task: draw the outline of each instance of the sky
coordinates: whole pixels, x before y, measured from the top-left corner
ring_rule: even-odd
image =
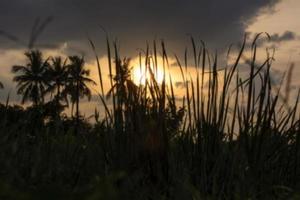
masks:
[[[286,71],[291,63],[295,63],[293,83],[294,88],[299,87],[300,83],[297,78],[300,74],[300,27],[299,18],[300,0],[294,0],[172,0],[75,0],[1,0],[0,5],[0,81],[4,83],[6,89],[0,92],[0,101],[4,101],[9,91],[11,95],[11,102],[17,102],[21,100],[15,93],[15,85],[12,81],[11,66],[18,64],[24,64],[24,52],[28,45],[31,32],[38,21],[41,26],[47,19],[51,19],[35,40],[35,46],[43,49],[45,56],[82,54],[86,56],[88,66],[95,75],[95,62],[87,38],[91,38],[97,46],[97,50],[101,59],[101,64],[105,67],[105,30],[112,39],[117,39],[122,55],[133,57],[133,66],[137,63],[135,58],[138,54],[138,49],[144,49],[147,42],[164,40],[170,52],[182,55],[186,47],[190,46],[189,36],[191,35],[198,41],[203,40],[211,51],[217,50],[221,53],[226,51],[230,44],[239,44],[246,32],[251,37],[260,32],[268,32],[272,39],[270,43],[276,50],[274,66],[275,70]],[[94,109],[95,104],[84,102],[87,114]],[[171,70],[175,77],[178,76],[179,71],[174,66]],[[262,43],[260,47],[264,48],[268,44]]]

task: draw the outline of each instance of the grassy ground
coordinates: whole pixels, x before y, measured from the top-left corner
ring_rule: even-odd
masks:
[[[109,62],[109,70],[116,73],[111,75],[111,91],[102,91],[103,85],[99,86],[99,97],[105,108],[104,119],[99,119],[97,111],[95,116],[96,124],[90,124],[84,119],[62,117],[48,118],[46,105],[33,106],[26,109],[16,106],[0,105],[0,199],[85,199],[89,200],[100,199],[295,199],[300,198],[300,125],[297,99],[294,105],[287,105],[280,89],[272,84],[271,69],[272,57],[268,56],[261,65],[256,62],[256,46],[255,41],[250,47],[252,53],[247,65],[247,78],[238,73],[247,43],[245,40],[232,65],[222,69],[218,68],[217,55],[210,55],[203,44],[198,49],[193,41],[192,60],[197,69],[197,80],[190,80],[187,70],[189,60],[187,52],[183,63],[177,63],[181,70],[186,93],[180,105],[175,95],[172,80],[167,78],[160,84],[154,78],[158,51],[162,55],[164,62],[163,68],[169,67],[168,56],[163,42],[160,47],[146,48],[144,57],[147,70],[151,76],[143,85],[137,86],[130,80],[130,63],[125,59],[121,59],[119,52],[107,43]],[[102,85],[102,73],[99,65],[99,78]],[[205,83],[204,76],[209,77],[209,81]],[[221,78],[217,75],[221,72],[225,75]]]

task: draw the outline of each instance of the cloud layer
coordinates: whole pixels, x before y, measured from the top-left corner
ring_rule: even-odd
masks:
[[[45,29],[38,39],[37,44],[52,46],[70,54],[83,52],[92,53],[87,40],[87,34],[93,39],[102,54],[105,54],[105,35],[100,26],[105,28],[113,40],[116,36],[121,43],[121,51],[131,56],[137,55],[136,49],[145,47],[146,40],[150,42],[154,39],[165,39],[170,53],[182,53],[189,42],[187,35],[193,35],[196,39],[205,41],[210,48],[226,48],[232,43],[240,41],[247,26],[256,20],[256,16],[263,12],[273,12],[272,8],[281,0],[174,0],[58,0],[0,0],[0,50],[0,80],[6,85],[6,91],[1,93],[0,98],[5,99],[5,94],[15,87],[11,80],[10,67],[24,60],[23,55],[24,47],[28,42],[34,22],[38,18],[45,19],[51,15],[54,19]],[[285,40],[294,36],[290,34],[280,35],[274,38],[278,40]],[[13,52],[8,57],[7,49]],[[18,100],[15,95],[13,99]],[[16,43],[11,40],[18,40]]]
[[[129,51],[133,51],[137,48],[145,46],[145,40],[152,41],[155,37],[158,39],[165,38],[170,46],[175,49],[183,48],[187,39],[186,35],[190,34],[209,43],[212,48],[219,48],[240,40],[248,24],[254,21],[259,12],[272,10],[273,6],[281,0],[247,0],[243,1],[239,0],[172,0],[132,0],[128,1],[120,0],[10,0],[2,0],[0,3],[0,29],[13,34],[21,38],[21,40],[28,40],[34,20],[38,17],[54,16],[54,20],[47,28],[39,40],[40,43],[55,44],[59,44],[67,42],[80,46],[81,41],[86,41],[87,34],[100,43],[104,37],[99,26],[105,27],[112,36],[118,37],[121,42],[123,48]],[[2,38],[0,40],[2,48],[16,47]]]

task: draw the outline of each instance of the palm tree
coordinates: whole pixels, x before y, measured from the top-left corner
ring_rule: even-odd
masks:
[[[47,80],[49,84],[47,90],[46,89],[46,94],[50,93],[52,98],[53,93],[54,95],[55,93],[53,101],[51,101],[47,104],[51,106],[49,107],[54,107],[55,109],[53,113],[55,114],[55,117],[58,117],[61,112],[64,108],[65,106],[61,104],[60,100],[65,100],[67,103],[67,99],[66,94],[64,91],[66,88],[67,79],[68,73],[67,68],[68,70],[66,63],[67,63],[67,59],[63,60],[62,57],[58,56],[60,57],[51,58],[51,65],[47,68],[46,77],[47,75]]]
[[[115,83],[109,91],[108,91],[107,95],[109,98],[113,92],[116,88],[116,93],[119,101],[123,102],[124,104],[124,101],[133,100],[136,98],[138,88],[135,84],[131,79],[131,72],[130,63],[131,59],[129,58],[124,58],[123,60],[119,59],[116,60],[116,74],[114,78]]]
[[[47,70],[47,77],[49,82],[49,86],[47,89],[47,93],[52,93],[50,94],[56,93],[54,99],[59,103],[60,100],[66,96],[63,96],[65,88],[67,82],[68,70],[66,63],[67,63],[67,59],[66,59],[63,61],[61,57],[56,57],[51,59],[52,62],[50,66]]]
[[[32,101],[34,106],[38,105],[44,102],[44,98],[46,87],[49,83],[45,77],[46,71],[49,66],[48,59],[44,60],[42,54],[39,50],[33,50],[25,53],[25,55],[27,58],[28,62],[25,66],[17,65],[12,67],[12,72],[16,74],[12,81],[17,82],[17,93],[23,95],[22,104],[28,101]]]
[[[77,124],[79,121],[79,104],[80,98],[82,98],[87,97],[89,101],[90,100],[92,95],[89,87],[88,84],[91,84],[96,85],[96,84],[93,80],[89,78],[90,71],[86,69],[85,68],[85,62],[83,57],[81,58],[77,56],[71,56],[69,57],[70,63],[68,66],[68,75],[66,88],[65,92],[69,94],[71,99],[72,105],[76,104],[76,116]]]

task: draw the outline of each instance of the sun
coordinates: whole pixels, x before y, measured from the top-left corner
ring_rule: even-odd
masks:
[[[133,69],[133,80],[135,84],[140,85],[144,85],[146,81],[146,80],[150,80],[150,74],[149,70],[146,70],[145,67],[135,66]],[[164,73],[162,68],[161,67],[157,67],[157,69],[152,69],[152,70],[154,74],[155,80],[156,80],[158,84],[162,84],[164,77]]]

